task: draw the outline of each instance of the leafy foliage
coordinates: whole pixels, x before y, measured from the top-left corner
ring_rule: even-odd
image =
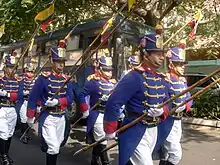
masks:
[[[213,48],[206,52],[207,56],[212,58],[219,54],[220,54],[219,49],[215,49],[220,45],[220,24],[219,20],[220,18],[220,5],[219,1],[211,0],[164,0],[160,1],[156,0],[145,0],[140,7],[136,10],[132,16],[132,19],[153,26],[160,22],[165,26],[165,39],[168,38],[188,20],[196,13],[198,9],[203,9],[203,19],[197,31],[197,35],[194,40],[188,43],[191,49],[195,48],[198,49],[211,46]],[[6,22],[5,34],[0,40],[2,45],[29,38],[33,32],[36,25],[34,18],[36,14],[46,8],[52,0],[0,0],[0,23]],[[52,31],[75,24],[97,19],[112,15],[113,12],[111,8],[112,7],[117,10],[128,0],[107,1],[101,0],[79,0],[75,1],[71,0],[55,0],[55,19],[48,29],[48,31]],[[186,27],[183,32],[178,35],[168,46],[176,46],[180,38],[187,37],[190,29]],[[109,4],[110,7],[106,6],[102,1]],[[126,14],[127,9],[121,12]]]
[[[203,95],[195,100],[191,111],[189,116],[196,117],[207,119],[220,119],[220,91],[215,92],[217,93],[208,92],[208,93]]]

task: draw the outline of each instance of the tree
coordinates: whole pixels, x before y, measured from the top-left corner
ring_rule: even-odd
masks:
[[[190,48],[212,47],[205,52],[209,54],[219,54],[219,42],[220,36],[219,32],[220,22],[218,21],[220,17],[220,2],[216,0],[145,0],[137,10],[132,15],[132,19],[149,25],[154,26],[158,23],[162,23],[165,28],[165,40],[169,37],[188,20],[196,13],[198,9],[203,9],[203,18],[198,28],[196,37],[189,44]],[[34,18],[38,12],[46,8],[51,1],[49,0],[1,0],[0,3],[1,7],[0,20],[2,22],[6,22],[5,34],[1,39],[1,44],[6,44],[29,38],[36,25]],[[69,0],[55,0],[55,19],[48,29],[48,31],[52,31],[75,24],[85,22],[89,20],[94,20],[109,16],[111,16],[113,12],[121,7],[128,0],[116,0],[118,1],[111,0],[107,1],[101,0],[79,0],[75,1]],[[190,30],[188,26],[184,31],[177,36],[169,45],[170,46],[176,45],[180,38],[187,37]],[[122,14],[126,14],[127,9],[123,9]]]

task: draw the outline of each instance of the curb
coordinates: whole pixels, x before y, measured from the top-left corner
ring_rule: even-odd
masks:
[[[182,121],[184,124],[189,124],[201,126],[211,127],[220,128],[220,121],[216,120],[207,120],[200,118],[188,118],[184,117],[183,116]]]

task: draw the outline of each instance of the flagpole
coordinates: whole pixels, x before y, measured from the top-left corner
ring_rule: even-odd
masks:
[[[165,45],[170,42],[180,32],[189,24],[190,21],[192,21],[194,18],[196,14],[194,15],[193,18],[186,22],[178,31],[176,31],[176,33],[171,36],[166,42],[165,41],[163,45]],[[199,12],[202,12],[205,8],[204,6],[201,10],[199,10]],[[197,21],[200,21],[201,18],[198,20]],[[200,16],[201,17],[201,16]]]
[[[23,57],[24,57],[30,46],[32,39],[34,39],[37,34],[39,29],[40,29],[40,24],[38,24],[34,32],[29,40],[27,45],[24,50],[22,54],[18,59],[18,60],[12,70],[10,74],[10,76],[13,75],[17,68],[19,63]]]
[[[35,74],[34,77],[32,81],[37,77],[42,70],[45,65],[46,67],[46,65],[49,61],[49,59],[47,59]],[[78,25],[78,24],[74,26],[71,30],[65,37],[64,39],[68,40],[68,39],[72,33],[76,28]],[[49,38],[50,39],[52,35],[50,35]]]

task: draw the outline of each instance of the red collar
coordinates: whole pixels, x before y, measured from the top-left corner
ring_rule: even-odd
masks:
[[[33,77],[35,76],[31,77],[28,77],[26,73],[24,73],[24,76],[29,80],[33,80]]]
[[[180,76],[179,76],[175,73],[171,71],[170,73],[169,71],[170,76],[175,78],[175,79],[179,80]]]
[[[156,74],[157,73],[155,69],[149,67],[147,64],[143,63],[142,62],[141,67],[145,70],[143,71],[147,71],[151,73],[152,74]]]
[[[58,74],[56,72],[52,71],[51,70],[51,74],[56,78],[58,78],[62,77],[62,73]]]
[[[110,81],[98,70],[95,72],[95,76],[101,79],[101,80],[108,81]]]

